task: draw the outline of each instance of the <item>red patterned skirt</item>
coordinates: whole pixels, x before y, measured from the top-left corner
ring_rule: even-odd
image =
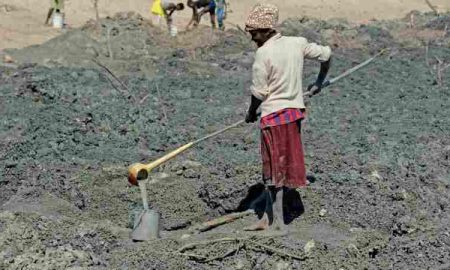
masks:
[[[306,185],[306,173],[302,143],[301,138],[301,122],[298,121],[276,126],[268,127],[261,130],[261,151],[263,167],[263,179],[272,181],[270,182],[277,187],[281,187],[298,188]]]

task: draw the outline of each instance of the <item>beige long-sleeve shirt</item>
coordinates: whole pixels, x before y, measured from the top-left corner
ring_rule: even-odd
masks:
[[[315,43],[309,43],[304,37],[288,37],[277,34],[260,47],[256,52],[253,68],[251,92],[255,97],[263,101],[261,105],[261,117],[286,108],[305,108],[303,97],[302,79],[304,59],[315,59],[322,62],[328,61],[331,55],[331,49],[327,46],[321,46]]]

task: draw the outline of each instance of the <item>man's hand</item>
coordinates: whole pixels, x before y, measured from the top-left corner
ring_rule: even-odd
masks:
[[[257,121],[258,117],[256,112],[252,111],[248,111],[245,118],[245,122],[248,123],[253,123]]]
[[[309,91],[308,95],[311,96],[315,95],[321,92],[322,87],[322,83],[317,81],[314,83],[309,85],[307,89],[308,93]]]

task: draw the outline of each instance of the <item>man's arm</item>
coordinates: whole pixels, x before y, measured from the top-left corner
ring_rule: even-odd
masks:
[[[311,96],[320,93],[323,83],[324,82],[330,68],[331,64],[331,56],[328,61],[322,62],[321,61],[320,70],[318,76],[315,83],[309,85],[307,89],[310,93],[309,95]]]
[[[246,123],[252,123],[256,121],[257,119],[257,110],[261,104],[262,102],[263,101],[259,99],[252,95],[251,98],[251,102],[247,112],[246,117],[245,119]]]
[[[320,61],[321,63],[320,71],[316,80],[314,83],[309,85],[307,89],[310,93],[308,94],[311,96],[316,94],[320,92],[324,81],[328,73],[329,69],[331,65],[331,51],[330,47],[326,46],[322,46],[315,43],[308,43],[305,38],[306,45],[304,49],[304,54],[305,58],[314,59]]]
[[[197,9],[194,5],[194,7],[192,7],[193,11],[193,14],[191,19],[186,27],[187,30],[190,26],[190,25],[194,23],[195,24],[193,25],[198,24],[198,14]]]
[[[255,56],[255,61],[252,68],[252,85],[250,88],[251,93],[252,93],[250,106],[249,106],[245,120],[247,123],[251,122],[255,122],[257,119],[257,115],[256,111],[269,94],[268,84],[267,80],[268,74],[266,64],[266,57],[262,54],[257,52]]]

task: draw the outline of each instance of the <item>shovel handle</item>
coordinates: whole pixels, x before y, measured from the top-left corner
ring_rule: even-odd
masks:
[[[141,194],[143,205],[145,211],[149,210],[148,201],[146,186],[146,181],[138,181],[139,189],[140,187]]]

